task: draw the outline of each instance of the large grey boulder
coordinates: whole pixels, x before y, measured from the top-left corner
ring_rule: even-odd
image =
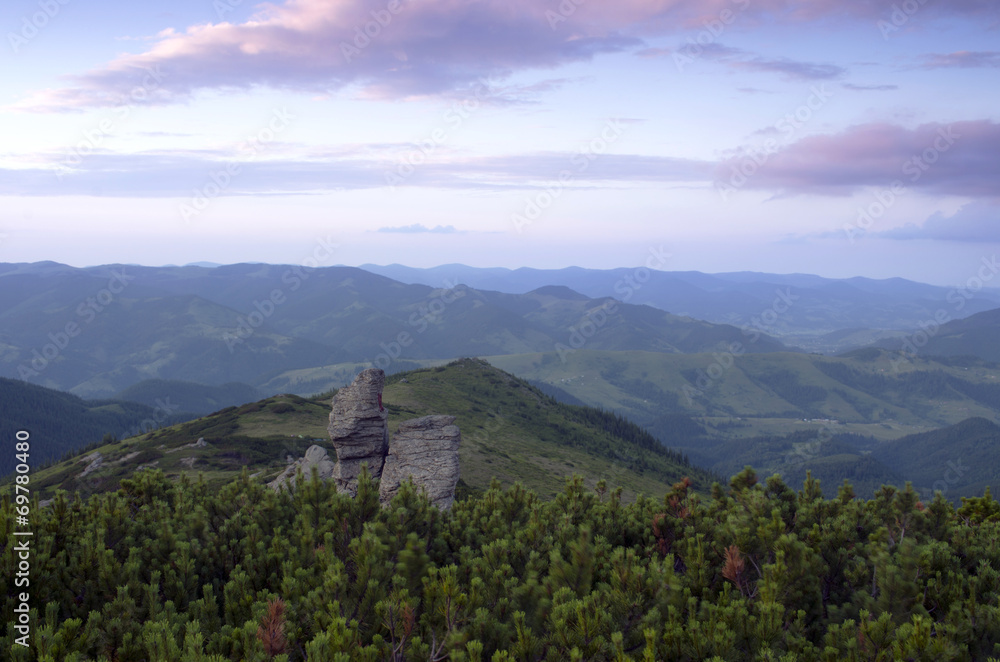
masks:
[[[329,432],[338,459],[332,474],[339,491],[348,493],[353,497],[357,492],[357,479],[361,472],[361,463],[367,463],[370,475],[376,479],[381,476],[383,464],[388,448],[387,413],[380,402],[385,380],[384,370],[373,368],[362,371],[350,385],[339,390],[332,399]]]
[[[307,481],[311,475],[312,467],[317,467],[319,478],[326,480],[331,478],[334,473],[334,463],[329,457],[327,449],[317,445],[312,445],[307,450],[304,456],[287,467],[288,468],[267,485],[276,491],[280,491],[285,486],[294,487],[296,471],[300,470]]]
[[[444,415],[433,415],[402,422],[392,439],[381,476],[380,499],[383,505],[387,504],[398,491],[401,484],[411,477],[417,487],[426,489],[432,503],[443,510],[449,509],[454,501],[455,490],[459,477],[459,460],[460,430],[453,424],[456,416]]]
[[[380,480],[380,499],[383,505],[388,503],[406,480],[412,478],[417,487],[426,490],[433,504],[442,509],[451,508],[459,475],[458,449],[460,442],[460,433],[453,416],[435,415],[404,421],[390,444],[388,436],[387,415],[381,401],[386,376],[380,368],[361,371],[350,385],[337,392],[331,403],[329,434],[337,456],[335,464],[324,447],[313,445],[307,451],[305,457],[293,463],[269,485],[277,490],[292,483],[297,470],[308,476],[315,465],[321,478],[334,480],[339,491],[355,497],[362,464],[367,463],[371,477]]]

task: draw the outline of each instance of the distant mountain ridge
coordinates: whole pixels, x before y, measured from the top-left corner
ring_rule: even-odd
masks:
[[[879,339],[873,330],[893,330],[904,332],[933,317],[942,306],[953,309],[949,301],[957,289],[919,283],[900,278],[878,280],[860,277],[834,279],[806,274],[775,274],[747,272],[709,274],[692,271],[661,271],[645,268],[590,269],[575,267],[560,269],[535,269],[473,268],[458,263],[423,269],[394,264],[386,266],[366,264],[361,268],[403,282],[440,286],[447,282],[510,293],[524,293],[545,286],[563,285],[590,297],[614,297],[632,304],[646,304],[674,313],[715,323],[756,326],[789,344],[825,352],[841,351]],[[961,317],[1000,307],[1000,289],[983,288],[955,314]],[[859,330],[857,339],[822,338],[828,334],[851,328]],[[775,299],[783,292],[795,301],[785,310],[774,310]]]
[[[182,411],[202,415],[228,407],[241,405],[261,399],[264,395],[252,386],[236,382],[213,386],[177,380],[167,380],[151,379],[134,384],[114,395],[114,399],[155,406],[158,401],[168,398]]]
[[[372,363],[391,372],[413,367],[414,360],[558,350],[639,348],[659,352],[723,351],[749,337],[738,328],[681,317],[651,307],[619,302],[609,297],[589,298],[562,286],[516,295],[457,286],[444,288],[405,284],[353,267],[306,268],[292,265],[243,264],[214,267],[142,267],[115,265],[77,269],[54,263],[0,265],[0,376],[14,377],[90,397],[106,397],[147,379],[179,380],[215,385],[238,381],[260,389],[286,371],[351,362]],[[747,351],[758,352],[788,349],[765,334],[747,346]]]
[[[878,341],[875,346],[900,350],[905,358],[916,356],[939,356],[943,357],[974,356],[991,362],[1000,362],[1000,308],[971,315],[963,319],[954,319],[943,324],[925,322],[901,338]]]

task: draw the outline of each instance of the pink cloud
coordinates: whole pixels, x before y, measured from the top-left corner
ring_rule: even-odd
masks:
[[[327,94],[355,84],[371,95],[396,98],[445,93],[467,87],[483,77],[500,77],[525,69],[547,69],[607,53],[643,46],[642,38],[701,28],[727,11],[751,24],[762,22],[798,23],[829,18],[852,20],[890,17],[894,0],[620,0],[615,3],[583,0],[290,0],[281,5],[272,5],[242,24],[221,23],[193,26],[182,32],[164,31],[147,52],[119,57],[104,67],[70,79],[68,88],[42,91],[16,105],[22,109],[41,111],[118,105],[148,70],[162,70],[164,79],[145,100],[154,103],[183,102],[202,89],[249,89],[259,86]],[[921,12],[998,18],[1000,5],[992,0],[956,0],[922,6]]]
[[[926,56],[922,68],[928,69],[945,68],[1000,68],[1000,52],[992,51],[959,51],[947,54],[934,54]]]
[[[930,123],[911,129],[889,124],[875,123],[855,126],[837,134],[808,136],[788,145],[750,155],[740,155],[723,160],[716,170],[716,184],[738,188],[773,190],[786,194],[811,193],[830,195],[848,195],[864,187],[887,187],[897,181],[906,187],[934,193],[989,198],[1000,196],[996,183],[1000,177],[1000,124],[987,120],[976,120],[948,124]]]

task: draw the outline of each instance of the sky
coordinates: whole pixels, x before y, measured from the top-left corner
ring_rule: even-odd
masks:
[[[201,261],[434,266],[453,262],[485,267],[625,267],[647,265],[649,254],[667,255],[664,270],[799,272],[835,277],[902,278],[953,286],[981,276],[1000,246],[1000,3],[990,0],[295,0],[261,5],[242,0],[101,1],[7,0],[0,9],[0,262],[56,261],[78,266],[112,263],[181,264]]]

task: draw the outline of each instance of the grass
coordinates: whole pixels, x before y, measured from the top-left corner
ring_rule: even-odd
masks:
[[[956,423],[975,415],[995,420],[1000,410],[948,388],[936,396],[906,391],[910,384],[933,379],[936,374],[974,384],[993,385],[1000,383],[1000,369],[983,361],[970,368],[919,357],[896,368],[891,352],[875,350],[850,359],[797,353],[744,354],[735,357],[718,354],[668,354],[634,351],[619,352],[580,351],[567,354],[564,362],[555,354],[528,354],[488,357],[490,363],[522,378],[549,383],[587,403],[617,411],[643,425],[651,425],[665,413],[683,413],[709,424],[715,421],[740,419],[744,426],[729,433],[738,437],[783,433],[812,428],[817,424],[802,419],[826,418],[837,420],[844,430],[887,440]],[[899,390],[883,390],[833,378],[829,366],[841,366],[864,378],[887,379],[890,386],[900,381]],[[809,394],[819,394],[819,398],[809,403]]]
[[[454,414],[463,437],[459,452],[463,490],[485,490],[495,478],[505,486],[518,482],[546,497],[562,491],[566,479],[577,473],[592,487],[604,478],[611,486],[621,486],[626,497],[662,494],[685,475],[690,475],[698,487],[707,488],[715,477],[683,463],[650,438],[636,441],[637,428],[624,437],[595,423],[599,414],[559,404],[527,383],[476,359],[389,376],[383,395],[391,435],[404,420],[431,414]],[[333,451],[327,435],[330,394],[309,398],[285,394],[237,407],[226,408],[205,417],[92,449],[105,459],[100,469],[80,479],[84,456],[74,457],[37,472],[32,481],[40,498],[50,498],[57,487],[83,493],[111,490],[146,461],[175,479],[185,474],[195,480],[201,473],[209,484],[221,484],[233,479],[244,469],[267,481],[287,466],[287,456],[299,457],[315,442]],[[204,447],[194,445],[202,437],[206,443]]]

